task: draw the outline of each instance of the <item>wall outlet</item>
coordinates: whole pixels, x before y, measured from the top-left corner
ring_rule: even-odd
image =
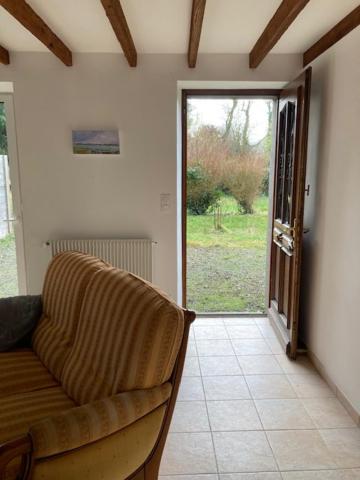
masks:
[[[167,193],[161,193],[160,196],[160,211],[163,212],[169,211],[171,208],[171,194]]]

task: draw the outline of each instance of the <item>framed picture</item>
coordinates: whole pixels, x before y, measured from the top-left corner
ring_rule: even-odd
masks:
[[[120,154],[119,134],[118,130],[73,130],[72,134],[73,154],[100,154],[102,155],[107,154]]]

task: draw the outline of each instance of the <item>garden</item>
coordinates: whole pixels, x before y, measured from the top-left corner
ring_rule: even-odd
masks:
[[[13,234],[9,232],[7,224],[6,229],[0,228],[0,298],[10,296],[17,295],[18,291],[17,276],[16,251],[15,244],[15,238]],[[7,186],[5,173],[7,161],[7,156],[6,159],[6,165],[2,156],[7,154],[6,118],[5,117],[4,104],[0,102],[0,201],[5,202],[6,198],[5,190]],[[5,203],[0,204],[0,222],[4,222],[4,218],[8,217],[8,214],[12,215],[12,211],[8,211],[9,204]],[[10,201],[10,209],[12,208]]]
[[[15,239],[14,235],[10,234],[3,237],[5,238],[0,238],[0,298],[6,297],[13,296],[18,294],[17,275],[16,256]]]
[[[199,312],[265,312],[265,286],[267,243],[268,214],[269,162],[271,147],[271,127],[272,103],[264,101],[264,115],[267,120],[265,132],[254,134],[254,118],[251,114],[255,100],[239,100],[234,99],[224,102],[223,108],[225,111],[224,120],[221,125],[210,124],[198,119],[196,100],[190,103],[188,124],[187,179],[187,306]]]

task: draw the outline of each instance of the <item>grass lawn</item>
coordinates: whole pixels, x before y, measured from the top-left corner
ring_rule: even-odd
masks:
[[[199,312],[207,311],[265,312],[265,290],[266,248],[268,217],[268,197],[259,197],[255,204],[255,212],[251,215],[239,215],[235,200],[229,197],[223,197],[222,202],[223,217],[221,230],[215,230],[213,214],[197,216],[188,215],[187,220],[187,301],[188,307]]]
[[[0,240],[0,298],[10,296],[18,295],[17,274],[16,257],[15,240],[14,235],[8,235]]]

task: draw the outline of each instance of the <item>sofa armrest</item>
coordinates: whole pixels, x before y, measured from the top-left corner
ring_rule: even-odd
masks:
[[[31,335],[37,324],[42,313],[42,304],[40,295],[28,295],[26,296],[21,296],[4,298],[0,299],[0,352],[19,347],[31,346]]]
[[[57,415],[47,418],[31,426],[29,431],[33,445],[33,454],[35,459],[48,457],[75,449],[106,437],[130,425],[166,402],[170,396],[172,388],[170,382],[154,388],[121,393],[116,395],[73,408]]]

